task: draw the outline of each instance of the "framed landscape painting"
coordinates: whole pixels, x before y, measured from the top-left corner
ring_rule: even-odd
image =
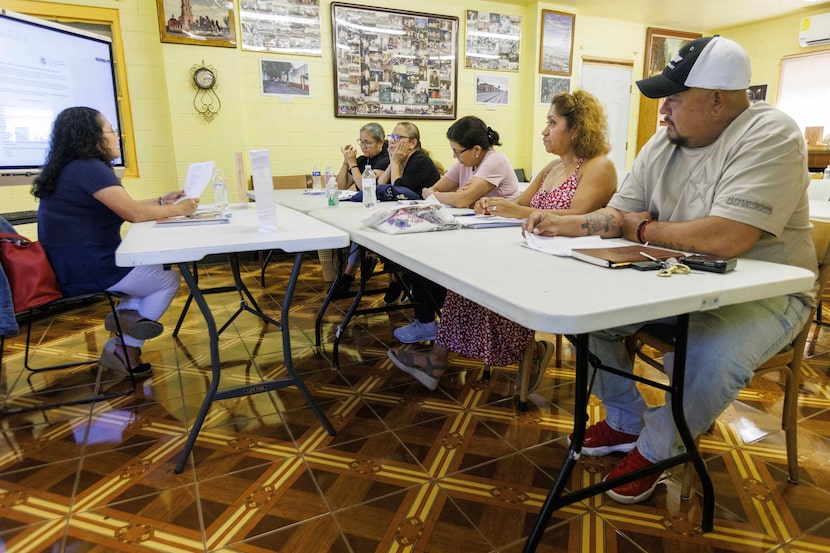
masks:
[[[570,76],[572,72],[572,54],[574,33],[575,15],[567,13],[549,10],[542,10],[542,22],[540,48],[540,61],[539,72],[543,74]]]

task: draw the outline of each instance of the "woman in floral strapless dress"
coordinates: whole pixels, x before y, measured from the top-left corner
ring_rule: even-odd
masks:
[[[554,96],[542,136],[547,152],[560,156],[540,172],[516,201],[492,197],[481,198],[475,205],[476,212],[523,219],[536,209],[555,210],[563,214],[591,212],[605,205],[616,190],[617,178],[613,164],[608,157],[607,123],[603,109],[595,97],[583,90],[572,93],[561,93]],[[488,365],[503,366],[518,362],[528,344],[534,337],[534,331],[507,319],[458,294],[448,291],[442,310],[442,314],[433,348],[427,352],[413,352],[404,348],[390,349],[387,355],[397,367],[410,374],[428,388],[435,389],[446,367],[449,350],[466,357],[482,359]],[[549,349],[545,359],[551,358]]]

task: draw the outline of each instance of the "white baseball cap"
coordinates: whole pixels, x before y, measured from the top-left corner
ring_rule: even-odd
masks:
[[[675,54],[662,73],[636,82],[641,92],[649,98],[662,98],[692,88],[701,88],[715,90],[745,90],[750,86],[751,68],[749,58],[743,48],[734,41],[715,35],[694,40],[688,43]]]

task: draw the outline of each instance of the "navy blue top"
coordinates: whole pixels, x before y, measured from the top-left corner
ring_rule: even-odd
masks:
[[[105,290],[123,278],[132,269],[115,265],[115,251],[121,242],[120,228],[124,220],[92,196],[99,190],[113,186],[121,186],[119,179],[107,164],[97,158],[71,161],[62,171],[57,181],[55,192],[51,195],[40,198],[38,213],[38,238],[45,250],[54,269],[64,295],[71,296]]]

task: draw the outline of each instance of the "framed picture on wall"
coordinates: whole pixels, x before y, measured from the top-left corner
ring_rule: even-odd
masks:
[[[321,47],[319,4],[318,0],[271,0],[267,2],[256,0],[239,0],[239,14],[242,50],[321,56],[322,52]]]
[[[161,42],[200,45],[205,46],[236,47],[236,38],[233,3],[200,3],[194,6],[189,2],[185,3],[180,0],[157,0],[157,9]]]
[[[547,106],[551,104],[552,99],[555,94],[562,92],[570,92],[570,83],[571,79],[567,77],[542,76],[540,83],[540,104]]]
[[[309,63],[286,60],[260,59],[261,94],[268,96],[309,96],[310,90]]]
[[[518,71],[519,67],[520,40],[521,36],[521,17],[518,16],[471,10],[466,11],[466,40],[465,63],[466,68],[471,69],[510,71]]]
[[[674,54],[689,41],[701,37],[701,34],[648,27],[647,30],[643,76],[645,78],[661,73]],[[659,101],[640,94],[640,100],[636,152],[639,152],[642,147],[659,128],[665,124],[662,116],[659,112]]]
[[[542,10],[539,72],[543,74],[570,76],[572,72],[572,56],[574,33],[575,15],[567,13],[549,10]]]
[[[683,45],[690,41],[703,36],[698,33],[693,33],[648,27],[647,32],[645,55],[644,72],[643,78],[647,78],[662,72],[674,54],[678,52]]]
[[[476,77],[476,87],[475,104],[501,105],[507,105],[509,102],[509,77],[484,74],[478,74]]]
[[[335,117],[454,119],[456,112],[458,41],[458,17],[336,3],[331,3],[333,47]]]

